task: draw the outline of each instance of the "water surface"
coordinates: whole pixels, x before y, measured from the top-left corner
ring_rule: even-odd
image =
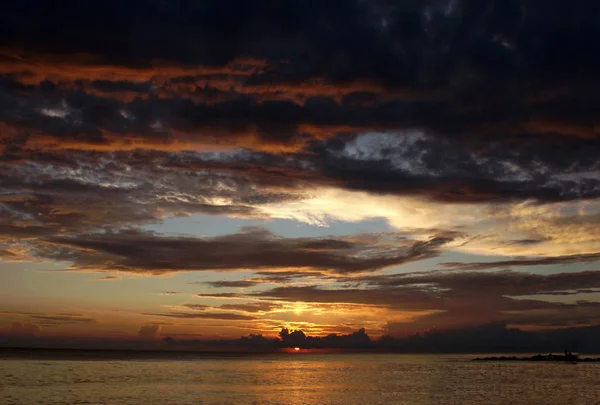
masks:
[[[471,362],[472,356],[424,356],[376,354],[279,354],[244,356],[198,356],[191,358],[163,358],[92,360],[51,360],[6,358],[0,361],[0,404],[10,405],[47,404],[65,405],[84,404],[212,404],[216,405],[239,404],[273,405],[318,404],[387,404],[600,404],[600,364],[522,363]]]

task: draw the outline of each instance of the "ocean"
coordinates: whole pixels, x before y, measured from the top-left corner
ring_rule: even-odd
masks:
[[[504,404],[600,404],[600,363],[582,364],[512,362],[471,362],[474,356],[458,355],[341,354],[280,353],[236,356],[232,355],[168,355],[119,358],[118,354],[107,358],[76,356],[39,358],[13,355],[0,357],[0,405],[11,405],[140,404],[272,405],[321,404],[341,405],[398,404]]]

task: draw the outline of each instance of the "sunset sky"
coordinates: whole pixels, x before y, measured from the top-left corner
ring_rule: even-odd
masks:
[[[3,3],[0,15],[0,336],[143,340],[236,338],[253,333],[274,337],[284,326],[311,335],[346,334],[363,327],[372,338],[386,334],[400,337],[427,330],[457,328],[504,320],[510,328],[537,330],[600,324],[600,2],[593,0],[366,0],[238,1],[146,0],[60,1],[22,0]]]

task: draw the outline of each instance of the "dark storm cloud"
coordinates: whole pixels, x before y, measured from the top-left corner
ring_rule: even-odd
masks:
[[[38,255],[55,260],[72,261],[75,269],[97,269],[158,274],[181,271],[256,269],[308,268],[331,271],[339,274],[368,272],[437,256],[442,247],[453,240],[445,236],[432,238],[426,241],[410,241],[393,234],[381,234],[369,235],[371,239],[346,240],[342,238],[279,238],[265,229],[249,227],[237,234],[209,238],[165,237],[135,230],[69,237],[55,237],[46,239],[47,244],[37,251]]]
[[[348,189],[368,191],[373,193],[407,195],[422,195],[432,199],[444,202],[486,202],[533,199],[543,202],[592,198],[600,197],[600,181],[592,178],[559,179],[549,168],[528,166],[509,156],[480,156],[457,143],[422,135],[417,130],[415,134],[374,134],[360,136],[357,140],[365,140],[362,145],[357,141],[348,142],[331,140],[313,147],[319,158],[315,163],[318,173],[331,184]],[[547,164],[538,160],[537,164]]]
[[[295,152],[279,160],[266,154],[253,159],[213,165],[212,170],[243,172],[259,185],[288,178],[290,187],[302,182],[389,194],[423,195],[442,202],[489,202],[530,199],[547,202],[599,197],[600,183],[596,177],[579,173],[593,170],[599,153],[597,71],[600,66],[600,44],[589,39],[600,35],[597,21],[600,9],[594,0],[560,1],[384,1],[252,1],[132,1],[125,5],[112,1],[86,3],[67,1],[51,7],[36,0],[7,3],[0,18],[0,73],[0,118],[3,146],[15,159],[41,162],[40,149],[90,149],[107,154],[115,150],[142,148],[176,151],[201,145],[244,146],[260,151]],[[391,138],[406,139],[406,131],[421,131],[427,137],[413,144],[370,145],[366,156],[338,152],[351,144],[354,136],[383,130]],[[197,209],[218,214],[247,213],[248,207],[219,208],[208,204]],[[183,169],[198,169],[196,162],[174,158],[173,163]]]
[[[110,0],[101,4],[66,1],[55,7],[48,7],[36,1],[27,1],[21,4],[10,2],[1,20],[0,44],[34,53],[43,51],[53,55],[89,54],[92,61],[100,60],[113,64],[140,66],[157,60],[171,63],[221,65],[238,56],[251,56],[275,60],[288,60],[292,63],[305,60],[301,66],[293,67],[284,75],[299,80],[318,66],[331,76],[342,80],[346,77],[395,77],[394,68],[402,69],[400,73],[415,75],[416,61],[409,66],[401,66],[403,62],[416,54],[419,45],[424,45],[424,11],[430,9],[439,20],[445,5],[434,1],[406,3],[394,9],[380,2],[344,2],[312,0],[300,3],[285,1],[274,4],[268,1],[245,2],[240,0],[218,1],[174,1],[168,3],[138,0],[125,4]],[[407,42],[402,50],[393,49],[394,42],[405,38]],[[379,23],[384,16],[390,22],[390,29],[382,29]],[[328,54],[335,47],[336,54]],[[408,22],[413,29],[405,28]]]
[[[166,3],[139,1],[124,6],[113,1],[83,6],[75,1],[50,8],[30,0],[30,6],[10,4],[3,13],[0,43],[14,55],[20,52],[42,58],[42,52],[76,64],[108,64],[143,68],[158,60],[173,65],[225,65],[235,58],[250,57],[268,60],[268,69],[249,76],[245,86],[295,86],[317,78],[340,85],[361,81],[380,83],[386,87],[404,89],[410,98],[422,93],[436,96],[437,103],[406,103],[395,110],[389,106],[378,111],[366,124],[384,125],[394,116],[403,116],[411,125],[426,125],[436,132],[459,133],[469,129],[490,127],[532,127],[540,132],[572,133],[589,137],[598,119],[583,98],[593,98],[588,85],[600,60],[595,55],[598,45],[588,39],[598,34],[596,19],[599,10],[595,2],[588,0],[566,6],[560,1],[543,2],[539,0],[495,2],[461,1],[448,13],[448,1],[430,1],[391,3],[383,1],[349,2],[342,4],[333,1],[279,2],[208,1],[204,2],[178,1]],[[104,89],[124,88],[138,92],[146,89],[116,81],[112,85],[102,82],[94,84]],[[342,124],[366,115],[356,110],[340,115]],[[358,91],[346,101],[352,105],[365,93]],[[289,115],[284,113],[279,122],[289,121]],[[90,55],[87,61],[77,57],[82,53]],[[556,49],[568,49],[568,56]],[[8,57],[7,62],[24,60]],[[92,23],[101,17],[102,24]],[[327,121],[336,122],[333,114]]]
[[[440,0],[392,2],[383,1],[345,2],[312,0],[303,2],[283,1],[274,4],[269,1],[199,1],[180,0],[165,2],[136,0],[125,4],[113,0],[97,3],[64,2],[52,7],[34,0],[7,3],[1,21],[0,44],[10,49],[22,49],[31,53],[44,52],[65,57],[78,54],[89,54],[92,60],[139,67],[157,60],[180,64],[221,65],[239,56],[288,61],[289,67],[279,74],[271,74],[277,79],[300,80],[316,70],[338,81],[356,78],[378,78],[391,84],[406,83],[432,84],[448,79],[464,64],[481,74],[496,75],[501,81],[511,74],[530,76],[543,68],[546,77],[568,78],[572,73],[589,74],[600,62],[596,52],[598,45],[584,40],[599,32],[594,20],[600,11],[596,3],[590,0],[580,0],[573,3],[540,0],[492,2],[462,1],[449,8],[449,2]],[[576,72],[569,71],[574,65],[578,68]],[[576,25],[579,30],[568,30]]]
[[[152,82],[144,82],[138,83],[136,82],[122,81],[96,80],[91,83],[92,87],[102,92],[111,93],[127,91],[138,93],[149,93],[152,89]]]
[[[161,158],[167,168],[212,170],[215,176],[220,172],[236,172],[259,184],[270,184],[286,178],[298,185],[308,182],[385,194],[423,195],[439,201],[476,202],[534,199],[545,202],[599,197],[600,183],[596,178],[578,175],[579,171],[594,170],[595,160],[587,158],[600,152],[600,146],[587,141],[573,140],[560,158],[544,153],[541,145],[522,146],[518,151],[491,149],[482,154],[472,149],[476,146],[427,135],[417,136],[421,131],[412,130],[407,132],[385,132],[379,136],[386,143],[368,142],[361,146],[343,137],[325,142],[311,142],[307,153],[290,154],[287,159],[265,154],[235,156],[227,161],[212,162],[199,156]],[[137,119],[132,121],[122,117],[118,106],[111,107],[109,116],[100,117],[103,128],[115,127],[108,134],[98,132],[94,125],[86,128],[85,120],[47,117],[40,113],[44,109],[36,108],[32,120],[23,121],[23,114],[7,111],[7,115],[19,120],[18,125],[45,131],[63,137],[64,145],[91,142],[110,149],[127,140],[127,133],[143,131],[141,147],[170,148],[178,142],[226,142],[228,133],[230,142],[239,144],[248,134],[261,133],[262,145],[300,145],[307,139],[300,135],[299,125],[306,123],[319,127],[327,122],[328,104],[308,102],[302,107],[285,101],[264,103],[230,102],[207,107],[184,101],[138,101],[126,107]],[[153,131],[149,128],[157,123],[180,133],[198,131],[204,133],[204,138],[174,138],[161,130]],[[340,125],[349,124],[344,117],[358,115],[342,108],[336,115]],[[374,119],[361,127],[367,131],[381,121]],[[378,139],[372,135],[363,135],[359,139]],[[569,158],[569,167],[560,159]],[[359,154],[348,151],[358,148]],[[568,179],[558,176],[572,174]],[[235,123],[239,117],[245,122]]]

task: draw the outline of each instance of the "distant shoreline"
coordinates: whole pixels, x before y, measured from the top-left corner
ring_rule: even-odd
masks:
[[[487,361],[500,362],[504,361],[513,362],[517,361],[526,362],[555,362],[578,363],[584,362],[587,363],[592,362],[596,362],[600,363],[600,358],[596,358],[588,357],[582,358],[576,355],[555,355],[551,354],[545,355],[538,354],[538,355],[527,357],[506,356],[477,358],[473,359],[473,361]]]
[[[256,356],[300,356],[308,354],[329,355],[359,354],[425,356],[469,356],[501,353],[467,352],[409,352],[374,350],[322,349],[302,349],[299,353],[288,349],[260,350],[177,350],[135,349],[79,348],[5,347],[0,347],[0,360],[18,359],[47,360],[142,360],[162,359],[183,360],[198,358],[250,358]],[[470,360],[477,361],[551,361],[600,362],[600,358],[587,357],[574,360],[565,360],[563,355],[550,358],[540,355],[528,357],[518,357],[511,354],[510,356],[481,357]]]

